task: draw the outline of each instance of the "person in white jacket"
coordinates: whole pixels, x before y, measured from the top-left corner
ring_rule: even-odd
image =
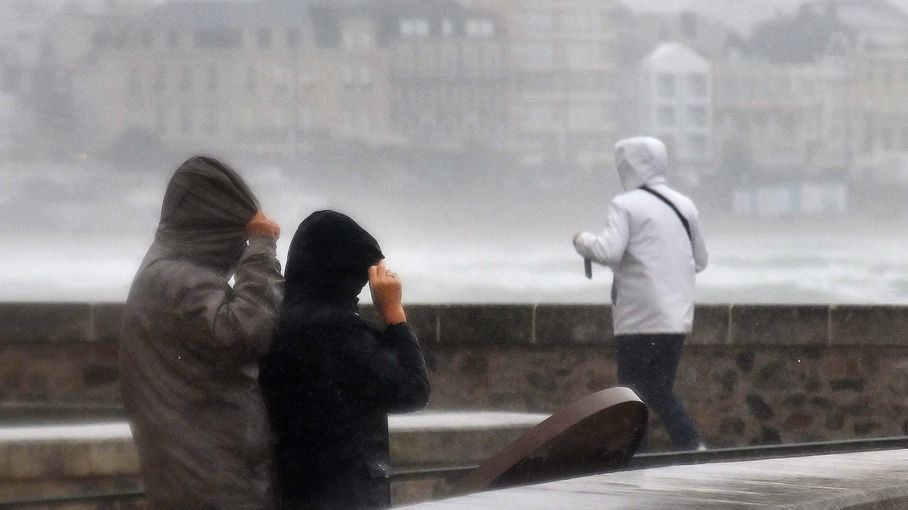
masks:
[[[708,256],[696,208],[691,200],[668,186],[665,176],[668,160],[665,145],[654,137],[636,137],[619,141],[615,148],[615,159],[624,192],[615,197],[609,205],[606,228],[600,235],[582,231],[573,238],[577,254],[613,270],[612,309],[619,383],[633,388],[647,405],[661,417],[676,449],[704,448],[695,426],[672,388],[685,337],[691,331],[693,319],[695,274],[706,268]]]

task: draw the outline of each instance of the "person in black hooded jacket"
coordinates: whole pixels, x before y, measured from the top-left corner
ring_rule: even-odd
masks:
[[[291,243],[285,275],[285,296],[279,328],[269,353],[262,360],[260,380],[275,436],[275,460],[281,509],[369,509],[390,507],[389,459],[387,413],[416,410],[425,406],[430,392],[425,362],[416,337],[407,320],[401,302],[401,285],[396,275],[384,267],[384,257],[376,240],[349,217],[334,211],[318,211],[302,221]],[[357,296],[368,281],[376,308],[387,326],[384,332],[374,329],[358,315]]]

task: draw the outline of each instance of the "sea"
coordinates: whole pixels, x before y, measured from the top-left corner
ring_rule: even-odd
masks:
[[[389,266],[402,276],[406,303],[608,303],[612,272],[604,267],[595,267],[592,281],[584,277],[582,261],[574,252],[570,241],[576,231],[601,229],[609,193],[603,190],[600,201],[586,197],[571,207],[529,204],[519,196],[502,199],[492,196],[486,209],[457,198],[457,193],[437,193],[420,202],[385,186],[376,198],[362,191],[321,193],[315,185],[288,186],[284,170],[264,168],[248,180],[267,210],[285,229],[277,249],[283,263],[296,224],[312,211],[328,207],[347,211],[373,232],[382,244]],[[40,166],[0,165],[0,289],[0,302],[119,302],[125,300],[131,280],[152,238],[168,174],[119,173],[105,168]],[[697,277],[697,301],[703,303],[757,303],[908,304],[908,219],[857,219],[851,216],[824,218],[742,219],[700,208],[710,256],[708,268]],[[506,214],[509,203],[518,213]],[[361,299],[370,302],[367,289]]]

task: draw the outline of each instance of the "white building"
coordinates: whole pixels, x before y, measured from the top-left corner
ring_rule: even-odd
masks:
[[[673,165],[689,179],[695,179],[713,159],[712,126],[713,120],[712,101],[712,72],[711,63],[694,51],[679,43],[671,42],[661,44],[643,60],[639,72],[640,133],[655,136],[664,141],[669,150]]]

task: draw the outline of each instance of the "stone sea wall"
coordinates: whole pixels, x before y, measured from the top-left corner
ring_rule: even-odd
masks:
[[[674,385],[710,446],[733,446],[905,435],[908,429],[908,307],[807,305],[803,306],[713,305],[697,307],[694,333],[690,334]],[[550,412],[591,392],[617,384],[608,305],[409,305],[408,315],[424,346],[434,389],[430,405],[433,409],[481,409]],[[66,416],[115,413],[118,408],[117,341],[122,304],[0,304],[0,418],[8,420],[51,420]],[[666,446],[665,434],[656,419],[652,421],[655,448]],[[373,311],[365,307],[363,314],[372,317]]]

